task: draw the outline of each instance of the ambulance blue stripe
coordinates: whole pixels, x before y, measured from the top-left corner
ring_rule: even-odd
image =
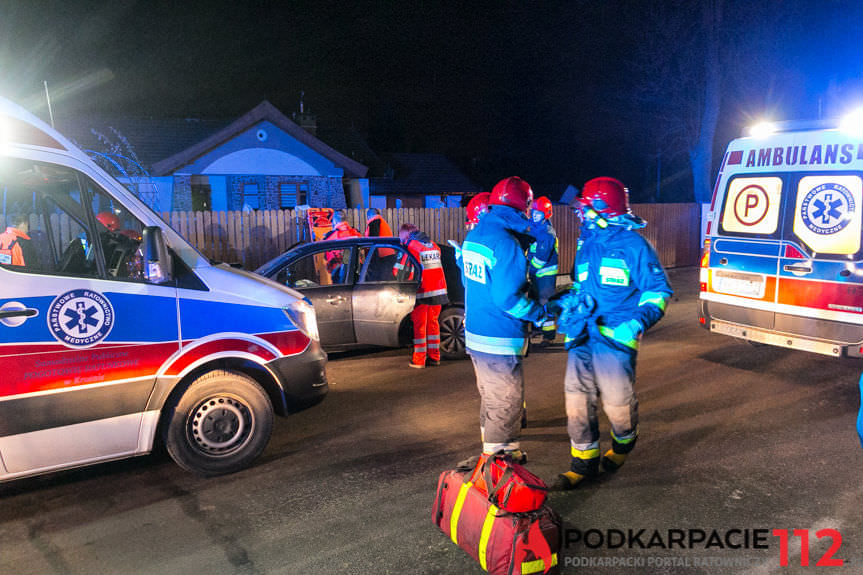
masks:
[[[176,298],[150,295],[103,292],[114,309],[115,323],[104,342],[154,342],[177,341],[176,321],[169,321],[176,317]],[[37,309],[39,313],[13,329],[0,329],[0,343],[57,343],[48,326],[47,319],[49,308],[55,297],[50,295],[41,297],[17,298],[13,300],[21,303],[26,307]],[[0,300],[1,304],[12,300]]]
[[[187,299],[181,299],[182,336],[184,340],[195,339],[219,332],[227,331],[249,333],[266,333],[297,330],[281,309],[277,308]]]
[[[769,256],[778,256],[780,252],[780,246],[779,241],[771,242],[760,242],[721,238],[716,240],[714,244],[716,252],[725,252]]]

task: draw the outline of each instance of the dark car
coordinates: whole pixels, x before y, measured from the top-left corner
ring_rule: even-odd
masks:
[[[322,346],[329,350],[339,350],[354,346],[370,345],[398,347],[410,344],[412,340],[411,312],[415,304],[415,298],[422,266],[395,237],[364,237],[308,243],[296,246],[257,269],[257,273],[301,292],[314,303]],[[440,317],[442,356],[447,359],[465,358],[464,327],[464,293],[453,247],[440,245],[450,302],[443,307]],[[395,264],[406,258],[405,269],[396,268]]]

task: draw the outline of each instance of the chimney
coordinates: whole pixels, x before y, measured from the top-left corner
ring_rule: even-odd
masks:
[[[300,96],[299,109],[299,113],[296,117],[296,120],[299,126],[312,135],[316,137],[316,131],[317,125],[316,120],[316,116],[305,112],[304,101],[304,91],[301,91]]]

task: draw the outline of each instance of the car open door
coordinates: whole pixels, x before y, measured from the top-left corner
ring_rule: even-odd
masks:
[[[291,260],[273,276],[277,282],[299,291],[311,300],[315,310],[322,347],[356,343],[352,319],[352,302],[351,293],[353,274],[352,247],[323,249]]]
[[[404,318],[410,314],[415,304],[417,288],[419,284],[420,269],[408,252],[400,247],[388,245],[360,249],[358,281],[354,287],[353,294],[354,326],[357,343],[397,347],[399,343],[399,329]]]

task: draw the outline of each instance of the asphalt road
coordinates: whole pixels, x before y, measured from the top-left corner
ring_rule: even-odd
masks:
[[[481,574],[479,567],[432,525],[430,509],[439,473],[479,450],[478,399],[470,361],[452,362],[422,371],[409,369],[407,349],[332,355],[328,370],[332,392],[320,406],[286,419],[278,419],[270,446],[254,467],[227,477],[204,479],[185,473],[161,455],[0,485],[0,573],[286,573],[291,574],[390,573]],[[701,330],[695,316],[697,269],[671,272],[677,296],[665,319],[647,335],[639,358],[637,390],[641,409],[641,436],[636,450],[620,472],[575,492],[553,492],[549,502],[564,518],[570,541],[560,555],[564,573],[710,573],[863,572],[863,452],[854,431],[861,363],[766,347],[759,348]],[[569,465],[562,392],[565,352],[560,348],[528,356],[525,363],[530,424],[522,437],[531,470],[550,481]],[[813,566],[829,547],[829,538],[816,540],[816,530],[835,528],[843,539],[834,557],[844,559],[844,567],[802,567],[800,537],[791,537],[788,568],[780,569],[780,542],[773,529],[807,530],[811,539],[808,562]],[[757,528],[767,549],[730,549],[717,546],[667,549],[670,530],[698,540],[700,531],[739,546]],[[617,530],[628,537],[623,547],[611,548],[617,542]],[[607,423],[602,420],[603,448],[608,444]],[[588,533],[589,547],[575,539]]]

